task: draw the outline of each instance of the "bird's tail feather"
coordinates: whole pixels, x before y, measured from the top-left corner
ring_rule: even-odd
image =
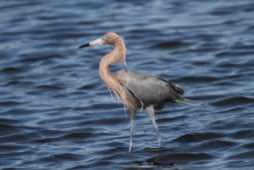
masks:
[[[203,104],[201,104],[196,102],[190,99],[183,97],[181,98],[180,98],[173,100],[177,103],[180,103],[189,105],[194,106],[199,106]]]

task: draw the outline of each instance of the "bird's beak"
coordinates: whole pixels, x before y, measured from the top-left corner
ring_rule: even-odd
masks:
[[[80,46],[79,47],[79,48],[83,48],[91,46],[88,44],[90,43],[85,43],[87,44],[84,44]]]
[[[104,45],[105,44],[105,40],[104,42],[103,38],[99,38],[95,40],[88,43],[84,44],[80,46],[79,47],[79,48],[83,48],[91,46],[94,47],[92,46]]]

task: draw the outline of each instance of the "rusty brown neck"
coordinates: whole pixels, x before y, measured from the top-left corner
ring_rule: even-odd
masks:
[[[113,80],[112,72],[110,70],[109,66],[112,64],[123,63],[125,62],[125,58],[126,52],[124,41],[120,38],[115,41],[113,50],[109,53],[104,56],[101,60],[99,66],[99,74],[101,78],[106,84],[110,89],[112,85],[113,86],[117,86],[114,84],[116,84],[115,80]]]
[[[114,94],[120,97],[124,105],[127,106],[128,109],[136,109],[135,101],[132,99],[127,95],[123,85],[121,85],[118,79],[114,76],[110,70],[109,66],[112,64],[120,63],[124,63],[125,61],[125,55],[126,51],[124,41],[120,38],[115,41],[113,50],[109,53],[107,54],[101,59],[99,67],[99,74],[101,78],[105,83],[109,90],[113,91]]]

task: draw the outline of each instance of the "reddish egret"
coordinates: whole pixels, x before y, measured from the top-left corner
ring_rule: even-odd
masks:
[[[154,126],[159,144],[161,139],[158,128],[155,118],[155,110],[162,108],[165,103],[170,102],[184,101],[183,95],[184,91],[179,87],[175,84],[170,81],[161,79],[155,76],[146,75],[142,75],[134,72],[127,69],[126,68],[115,73],[111,72],[109,66],[112,64],[125,64],[126,50],[124,40],[117,34],[113,32],[109,32],[100,38],[80,46],[79,48],[87,47],[91,46],[102,45],[108,44],[113,46],[113,50],[104,56],[101,60],[99,66],[99,74],[101,78],[105,83],[109,90],[113,92],[117,96],[120,98],[127,110],[130,120],[130,133],[129,148],[129,152],[131,152],[133,143],[134,123],[135,114],[138,109],[144,109],[148,114]]]

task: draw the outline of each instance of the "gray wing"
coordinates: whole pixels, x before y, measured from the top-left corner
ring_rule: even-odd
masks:
[[[118,79],[122,84],[134,97],[138,99],[143,106],[144,107],[151,105],[152,105],[159,108],[161,106],[166,102],[173,102],[177,99],[181,99],[182,98],[183,90],[171,82],[161,79],[155,76],[147,76],[143,75],[127,70],[121,70],[116,73],[116,75]]]

